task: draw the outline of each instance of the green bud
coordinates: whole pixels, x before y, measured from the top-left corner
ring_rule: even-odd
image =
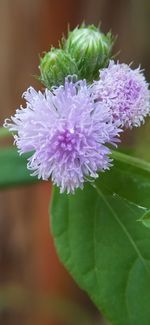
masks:
[[[78,75],[78,69],[74,59],[72,59],[69,53],[67,53],[62,49],[58,49],[52,48],[51,51],[47,52],[41,60],[39,68],[41,73],[40,79],[41,81],[44,85],[45,86],[50,89],[53,86],[58,86],[64,83],[65,77],[69,75]]]
[[[97,79],[99,75],[99,69],[106,67],[108,63],[111,56],[111,52],[114,41],[110,32],[106,35],[100,32],[99,28],[97,28],[93,25],[86,27],[83,24],[80,28],[76,27],[73,31],[69,32],[67,39],[63,41],[63,46],[66,51],[75,59],[78,66],[80,78],[82,79],[86,78],[88,81],[92,81],[93,79]]]

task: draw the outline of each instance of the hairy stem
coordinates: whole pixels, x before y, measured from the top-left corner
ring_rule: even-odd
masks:
[[[125,154],[118,151],[114,151],[113,149],[112,153],[112,157],[114,160],[126,163],[131,166],[139,168],[145,171],[150,172],[150,163],[141,159]]]

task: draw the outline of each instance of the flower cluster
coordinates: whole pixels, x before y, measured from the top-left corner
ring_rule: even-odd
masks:
[[[113,117],[114,121],[118,120],[121,126],[126,128],[137,127],[141,125],[144,121],[144,117],[150,114],[150,92],[146,81],[143,72],[138,68],[132,71],[131,67],[126,64],[121,64],[110,61],[108,68],[102,69],[100,72],[100,79],[93,84],[91,88],[95,100],[102,103],[108,107]]]
[[[12,117],[12,121],[6,120],[4,125],[11,131],[18,132],[15,136],[15,142],[21,154],[30,151],[34,152],[28,162],[28,169],[34,171],[32,175],[36,175],[45,180],[52,179],[53,183],[60,187],[61,192],[65,191],[72,192],[78,187],[83,188],[84,179],[94,178],[98,177],[98,172],[107,169],[112,165],[109,156],[111,150],[106,147],[106,143],[113,144],[118,142],[117,136],[120,130],[109,118],[109,111],[100,103],[95,103],[91,96],[85,81],[81,81],[74,83],[66,80],[65,85],[51,91],[47,90],[43,93],[37,92],[32,88],[28,89],[24,96],[27,102],[27,107],[17,110],[15,116]]]
[[[32,171],[32,175],[36,175],[40,178],[47,180],[51,179],[53,183],[59,187],[61,192],[73,193],[78,188],[82,189],[85,181],[92,181],[98,177],[99,172],[109,169],[112,164],[110,145],[116,145],[119,141],[119,135],[122,129],[140,126],[144,121],[145,117],[150,114],[150,92],[146,81],[143,72],[138,68],[134,70],[126,64],[116,63],[110,59],[110,39],[108,43],[103,35],[100,38],[99,31],[90,27],[89,31],[84,28],[78,29],[69,35],[69,46],[66,41],[67,54],[63,57],[64,50],[53,50],[45,56],[40,65],[41,75],[41,79],[46,86],[51,89],[46,89],[42,92],[37,92],[31,86],[23,95],[26,101],[26,107],[18,109],[15,115],[9,120],[5,120],[4,126],[14,133],[14,138],[20,154],[31,152],[31,156],[28,160],[27,168]],[[78,36],[83,46],[82,48],[86,53],[89,45],[84,43],[84,36],[88,41],[87,34],[89,33],[90,41],[90,51],[88,51],[87,61],[82,59],[84,71],[82,80],[78,80],[78,74],[75,78],[70,76],[66,77],[66,73],[82,70],[79,66],[78,57]],[[95,62],[102,62],[106,64],[107,58],[109,62],[108,67],[105,66],[101,67],[99,79],[88,84],[84,78],[84,73],[90,70],[85,69],[85,65],[94,64],[90,72],[90,81],[92,74],[97,75],[100,63],[95,65]],[[95,50],[92,58],[92,43]],[[71,71],[69,65],[75,63]],[[100,49],[102,47],[102,53],[99,53]],[[104,45],[106,45],[107,52]],[[71,48],[71,55],[69,52]]]

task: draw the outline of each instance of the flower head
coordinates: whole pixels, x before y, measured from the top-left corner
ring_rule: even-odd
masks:
[[[100,68],[107,66],[110,58],[113,45],[115,40],[111,33],[103,34],[99,28],[93,25],[85,26],[83,23],[80,27],[76,27],[73,31],[69,31],[67,39],[63,41],[63,47],[75,60],[79,71],[79,75],[81,79],[86,78],[89,82],[93,81],[93,79],[98,77],[98,72]]]
[[[109,67],[100,71],[100,80],[95,82],[93,86],[92,85],[92,90],[95,100],[100,102],[104,104],[109,108],[114,120],[118,120],[121,126],[128,128],[133,126],[137,127],[144,122],[144,117],[150,114],[150,92],[148,88],[148,84],[145,79],[143,72],[138,68],[134,70],[129,66],[125,64],[114,63],[114,61],[110,61]]]
[[[99,103],[94,103],[91,97],[85,81],[81,81],[74,83],[66,79],[65,85],[51,91],[47,90],[43,93],[37,92],[32,88],[28,89],[24,96],[27,102],[26,108],[22,108],[17,110],[15,115],[10,120],[6,120],[4,126],[9,128],[9,130],[17,132],[17,135],[14,134],[15,142],[21,154],[27,152],[33,151],[32,155],[29,159],[27,167],[34,172],[32,173],[45,180],[52,179],[53,183],[60,187],[60,191],[74,192],[77,187],[83,188],[84,179],[98,177],[98,172],[107,169],[111,166],[111,161],[108,155],[112,152],[106,147],[106,143],[114,144],[118,141],[117,136],[119,131],[115,124],[110,121],[108,111],[104,106]]]
[[[40,78],[41,82],[49,89],[51,89],[54,85],[57,86],[64,84],[65,78],[66,76],[71,75],[78,75],[78,70],[77,65],[75,61],[70,55],[70,54],[66,52],[62,49],[58,49],[52,48],[49,52],[45,53],[44,57],[40,59],[40,65],[39,67],[41,75]]]

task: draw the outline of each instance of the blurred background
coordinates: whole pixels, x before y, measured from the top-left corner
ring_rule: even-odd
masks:
[[[11,324],[15,325],[26,324],[46,325],[105,324],[98,312],[84,293],[75,284],[58,260],[49,231],[48,209],[51,192],[51,185],[47,181],[33,185],[8,189],[0,192],[0,324]],[[44,51],[48,51],[51,45],[56,46],[63,33],[67,33],[68,25],[72,28],[84,21],[88,24],[98,24],[100,21],[103,32],[111,30],[114,35],[119,35],[115,46],[114,53],[121,50],[118,59],[127,63],[134,61],[134,66],[140,65],[145,69],[146,77],[150,82],[150,39],[149,35],[150,27],[150,0],[144,0],[54,0],[0,0],[0,120],[2,125],[4,119],[14,113],[15,109],[20,106],[22,93],[31,85],[38,89],[42,86],[33,76],[38,74],[39,56]],[[134,149],[136,155],[150,161],[149,140],[149,120],[143,127],[125,135],[124,146]]]

